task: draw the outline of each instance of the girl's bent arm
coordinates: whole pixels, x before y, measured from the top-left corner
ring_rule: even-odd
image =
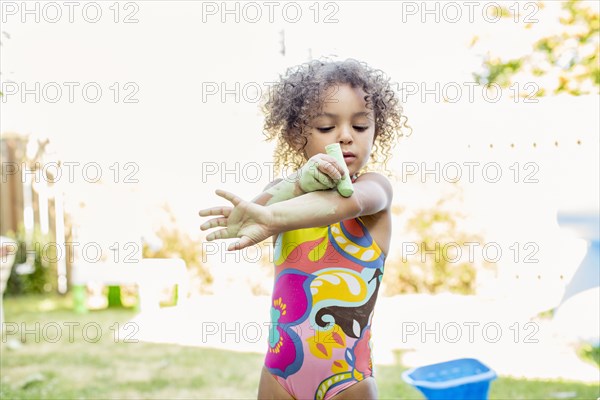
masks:
[[[367,173],[360,176],[354,183],[354,194],[346,199],[333,190],[311,192],[298,197],[268,205],[273,219],[274,229],[277,233],[298,229],[313,227],[324,226],[344,220],[366,215],[371,215],[389,208],[391,204],[393,193],[392,187],[388,179],[378,173]]]

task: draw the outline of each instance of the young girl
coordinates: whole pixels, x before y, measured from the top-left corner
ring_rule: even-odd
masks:
[[[219,216],[201,224],[201,230],[222,227],[208,234],[206,240],[238,238],[227,250],[240,250],[273,236],[275,267],[275,278],[270,312],[272,324],[269,334],[269,346],[262,371],[258,395],[259,399],[377,399],[371,354],[371,329],[374,308],[390,243],[392,187],[385,175],[365,170],[378,162],[384,165],[397,138],[402,135],[402,109],[389,81],[383,73],[355,60],[333,62],[312,61],[289,70],[277,85],[273,86],[264,107],[266,115],[265,129],[268,138],[279,140],[275,156],[276,168],[293,165],[295,172],[284,179],[275,180],[250,203],[229,192],[217,190],[217,194],[231,202],[233,206],[215,207],[199,211],[201,216]],[[325,146],[339,142],[354,188],[354,193],[346,198],[337,193],[336,186],[345,173],[344,168],[325,152]]]

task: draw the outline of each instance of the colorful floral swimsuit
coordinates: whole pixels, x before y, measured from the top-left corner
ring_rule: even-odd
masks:
[[[271,326],[269,330],[269,348],[265,360],[265,367],[286,390],[295,399],[328,399],[373,374],[370,342],[373,311],[383,274],[385,255],[371,237],[360,217],[321,227],[295,230],[279,234],[275,243],[275,278],[271,309]]]

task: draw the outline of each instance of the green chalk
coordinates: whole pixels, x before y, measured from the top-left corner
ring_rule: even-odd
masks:
[[[338,163],[344,168],[345,173],[343,177],[339,182],[337,186],[337,189],[340,194],[345,197],[350,197],[353,193],[353,185],[350,176],[349,171],[343,157],[342,151],[339,143],[333,143],[325,147],[327,154],[335,158]]]

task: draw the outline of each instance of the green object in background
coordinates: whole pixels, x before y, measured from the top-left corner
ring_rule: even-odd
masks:
[[[108,308],[122,308],[123,306],[121,299],[121,287],[117,285],[115,286],[111,285],[109,286],[108,287]]]
[[[77,313],[83,314],[89,311],[86,304],[87,296],[87,290],[86,285],[74,285],[72,289],[73,296],[74,310]]]
[[[140,312],[141,310],[140,298],[139,291],[139,285],[137,285],[137,291],[136,300],[134,304],[133,305],[133,310],[136,312]]]

